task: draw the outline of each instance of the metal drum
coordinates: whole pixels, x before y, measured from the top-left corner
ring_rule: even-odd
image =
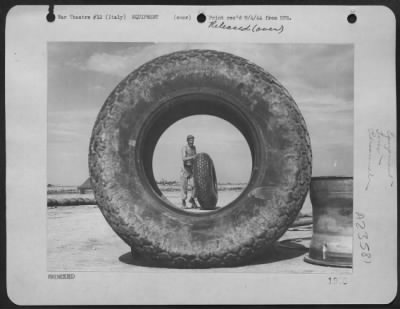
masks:
[[[313,234],[310,246],[309,255],[304,258],[305,261],[310,263],[327,266],[346,267],[352,267],[353,202],[353,177],[314,177],[311,181],[310,198],[312,203],[313,219]]]

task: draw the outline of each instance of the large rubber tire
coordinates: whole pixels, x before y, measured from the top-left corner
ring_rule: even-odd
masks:
[[[218,198],[218,192],[216,175],[214,166],[213,162],[211,158],[208,154],[204,153],[198,153],[193,161],[193,169],[194,185],[196,189],[196,196],[201,208],[202,209],[211,210],[215,209],[217,204]]]
[[[208,50],[188,50],[159,57],[141,66],[126,77],[109,96],[100,111],[92,132],[89,151],[89,167],[96,200],[106,220],[117,234],[137,253],[158,265],[170,267],[191,267],[196,268],[230,266],[247,263],[257,256],[266,253],[270,247],[287,229],[295,219],[303,204],[309,187],[311,176],[311,150],[309,137],[304,120],[292,97],[276,79],[259,67],[242,58],[226,53]],[[225,207],[209,212],[187,212],[170,205],[163,200],[153,175],[152,160],[156,143],[163,132],[172,124],[182,118],[198,114],[207,114],[217,116],[230,122],[239,129],[248,142],[252,156],[252,172],[248,185],[237,199]]]

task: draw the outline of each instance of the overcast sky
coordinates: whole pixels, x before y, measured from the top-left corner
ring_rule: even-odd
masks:
[[[291,44],[201,44],[167,43],[158,44],[148,43],[63,43],[55,42],[48,45],[48,184],[78,185],[84,182],[88,176],[88,150],[91,131],[98,112],[108,95],[124,77],[144,63],[158,56],[175,51],[196,48],[221,50],[243,57],[262,67],[276,77],[291,94],[297,103],[306,121],[311,138],[313,154],[313,176],[341,175],[353,176],[353,45]],[[193,116],[174,123],[162,136],[156,148],[153,164],[156,179],[178,180],[181,163],[180,150],[184,143],[186,135],[190,133],[196,136],[195,142],[198,150],[210,153],[216,166],[218,180],[222,182],[246,182],[250,175],[251,163],[250,152],[243,137],[232,125],[223,120],[209,116]]]

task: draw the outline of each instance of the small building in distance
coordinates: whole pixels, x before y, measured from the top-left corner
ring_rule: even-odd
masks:
[[[89,177],[82,185],[78,186],[79,193],[82,194],[86,193],[94,191],[93,190],[92,184],[91,182],[91,178]]]

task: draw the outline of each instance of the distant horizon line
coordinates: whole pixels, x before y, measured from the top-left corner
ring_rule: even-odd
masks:
[[[81,186],[81,184],[79,185],[56,184],[52,183],[48,183],[47,186],[62,187],[77,187]],[[217,182],[217,184],[224,185],[230,184],[235,185],[244,184],[248,184],[248,182]],[[178,180],[174,180],[170,181],[165,181],[166,184],[171,183],[175,183],[179,184],[181,182]],[[157,184],[162,184],[165,182],[163,181],[156,181]]]

